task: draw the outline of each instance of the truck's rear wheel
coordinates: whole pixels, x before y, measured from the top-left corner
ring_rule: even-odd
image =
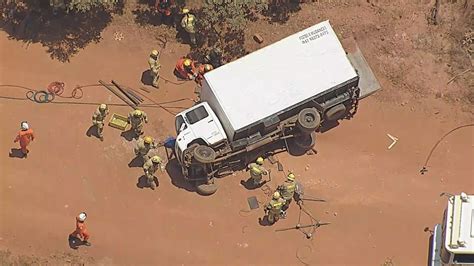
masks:
[[[200,183],[196,184],[196,190],[200,195],[204,195],[206,196],[214,194],[217,191],[218,187],[214,182],[209,183],[203,182],[205,183]]]
[[[316,140],[316,133],[314,132],[310,133],[312,134],[307,134],[295,137],[294,140],[295,145],[299,148],[304,150],[308,150],[314,147]]]
[[[346,107],[345,105],[341,103],[331,108],[326,112],[325,116],[327,120],[334,121],[343,118],[346,114]]]
[[[305,108],[299,112],[297,120],[297,125],[300,130],[305,133],[309,133],[315,131],[319,126],[321,121],[321,117],[318,111],[314,108]]]
[[[215,151],[211,148],[207,146],[203,145],[200,145],[196,147],[193,152],[194,157],[198,162],[203,163],[210,163],[214,161],[216,157],[216,155]]]

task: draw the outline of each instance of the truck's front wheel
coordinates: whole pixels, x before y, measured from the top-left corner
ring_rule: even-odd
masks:
[[[314,132],[310,133],[312,134],[307,134],[295,137],[294,140],[295,145],[299,148],[306,151],[314,147],[316,140],[316,133]]]
[[[305,108],[299,112],[297,119],[297,125],[300,130],[305,133],[310,133],[316,130],[319,126],[321,121],[321,117],[318,111],[314,108]]]
[[[199,162],[204,164],[213,162],[215,160],[216,156],[216,155],[215,151],[211,148],[207,146],[203,145],[198,145],[194,150],[193,154],[195,159]]]
[[[217,191],[218,187],[212,180],[211,182],[207,182],[199,183],[196,184],[196,191],[201,195],[208,196],[213,194]]]

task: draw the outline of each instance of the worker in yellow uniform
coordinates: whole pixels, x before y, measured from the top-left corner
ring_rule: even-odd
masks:
[[[183,15],[184,15],[182,19],[181,20],[181,25],[184,30],[189,34],[190,41],[192,45],[196,45],[196,19],[195,15],[191,14],[189,9],[185,7],[182,11]]]
[[[265,214],[267,215],[267,219],[270,224],[274,224],[275,222],[279,220],[280,216],[282,213],[282,208],[285,202],[285,200],[281,198],[280,194],[277,190],[273,195],[272,199],[265,207]]]
[[[134,150],[136,155],[141,157],[144,163],[150,159],[150,156],[148,156],[149,151],[152,149],[158,148],[153,138],[149,136],[145,136],[144,138],[139,138],[137,145]]]
[[[147,179],[147,183],[150,187],[153,191],[156,187],[156,185],[154,179],[154,174],[160,167],[163,172],[162,159],[158,156],[153,156],[148,160],[144,163],[143,168],[145,175]]]
[[[262,157],[258,157],[255,163],[253,163],[249,164],[247,168],[249,169],[250,173],[250,179],[252,183],[255,187],[257,187],[262,184],[262,176],[268,174],[268,172],[263,166],[264,159]]]
[[[103,141],[103,133],[104,121],[106,117],[109,113],[108,108],[106,104],[100,104],[99,106],[94,113],[92,117],[92,119],[93,125],[97,127],[97,134],[101,141]]]
[[[150,69],[150,73],[152,78],[153,79],[152,84],[154,87],[158,88],[159,71],[161,67],[161,65],[159,59],[159,52],[156,50],[152,50],[150,54],[148,62],[149,64]]]
[[[131,130],[133,130],[137,137],[143,134],[143,122],[148,124],[148,121],[146,113],[140,110],[137,109],[131,112],[130,111],[128,118],[128,122],[131,126]]]
[[[296,187],[295,175],[293,173],[289,173],[287,176],[287,180],[281,185],[278,188],[282,197],[285,201],[283,208],[284,211],[287,210],[293,198],[295,193]]]

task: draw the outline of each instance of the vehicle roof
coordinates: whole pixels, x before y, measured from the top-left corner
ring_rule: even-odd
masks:
[[[294,106],[319,94],[357,77],[357,73],[351,64],[336,34],[327,20],[301,31],[205,74],[205,78],[235,131]]]
[[[446,216],[446,221],[445,230],[446,230],[444,246],[451,252],[457,254],[474,254],[474,195],[467,195],[467,200],[462,199],[461,195],[457,195],[449,198]],[[459,244],[463,242],[463,245]]]

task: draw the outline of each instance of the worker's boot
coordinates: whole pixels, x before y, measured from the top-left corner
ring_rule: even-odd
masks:
[[[103,135],[100,135],[99,138],[101,141],[104,141],[104,139]]]

